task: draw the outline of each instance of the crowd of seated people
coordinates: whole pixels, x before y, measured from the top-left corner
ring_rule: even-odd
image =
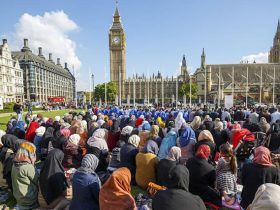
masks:
[[[1,147],[0,153],[1,175],[16,201],[16,208],[21,210],[34,209],[108,210],[112,209],[117,210],[151,209],[155,210],[182,209],[202,210],[211,208],[230,207],[234,209],[261,209],[262,205],[270,206],[270,209],[280,209],[278,199],[280,192],[280,178],[279,169],[272,160],[271,153],[280,153],[280,115],[276,108],[271,110],[234,108],[229,110],[225,109],[210,110],[205,107],[196,107],[180,110],[119,108],[113,107],[96,107],[86,112],[70,112],[62,116],[57,116],[53,119],[44,117],[40,114],[32,116],[24,122],[12,118],[8,123],[6,131],[0,131]],[[248,158],[242,159],[241,164],[235,149],[239,146],[240,140],[236,140],[240,133],[264,132],[266,136],[266,142],[253,148]],[[160,187],[153,193],[145,197],[146,202],[138,202],[138,194],[131,194],[131,189],[147,190],[152,186]],[[243,186],[242,192],[238,192],[238,185]],[[269,199],[266,195],[271,192],[275,193]],[[264,204],[261,197],[267,200]]]

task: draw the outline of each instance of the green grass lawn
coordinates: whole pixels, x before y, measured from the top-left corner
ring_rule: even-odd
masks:
[[[69,112],[72,111],[79,112],[84,111],[86,110],[79,109],[75,110],[71,109],[67,109],[63,110],[59,110],[53,111],[46,112],[48,111],[42,111],[38,113],[44,114],[43,115],[44,117],[53,118],[56,116],[63,116],[64,114]],[[12,117],[17,115],[15,113],[8,116],[0,117],[0,129],[2,130],[6,130],[6,125],[7,123],[11,118]],[[25,112],[23,118],[23,120],[26,114]],[[36,114],[38,114],[37,112]]]

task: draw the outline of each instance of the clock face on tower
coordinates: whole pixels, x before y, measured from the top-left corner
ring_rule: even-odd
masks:
[[[118,45],[120,42],[120,38],[118,36],[114,36],[112,42],[113,40],[113,44]]]

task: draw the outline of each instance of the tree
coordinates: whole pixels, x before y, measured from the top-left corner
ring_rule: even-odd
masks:
[[[190,84],[188,83],[184,83],[179,89],[179,95],[182,96],[186,95],[187,99],[188,98],[190,97]],[[191,83],[191,96],[192,99],[196,99],[197,97],[198,88],[197,84],[193,83]]]
[[[113,82],[110,82],[106,83],[107,96],[107,100],[110,101],[114,101],[117,93],[117,87],[115,83]],[[105,83],[101,84],[99,84],[95,86],[95,90],[94,97],[97,102],[101,97],[102,102],[103,101],[105,101]]]

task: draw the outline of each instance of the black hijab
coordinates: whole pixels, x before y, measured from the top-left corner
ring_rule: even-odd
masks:
[[[178,165],[174,167],[170,170],[169,176],[170,180],[170,184],[169,184],[168,188],[173,189],[181,189],[187,191],[189,191],[189,172],[187,168],[185,166],[181,165]]]
[[[41,141],[42,148],[48,148],[49,141],[53,141],[54,139],[54,130],[56,130],[52,127],[48,127],[45,132],[42,138],[42,143]]]
[[[152,210],[168,210],[172,209],[181,210],[189,209],[194,210],[207,210],[203,202],[199,196],[195,196],[188,191],[189,181],[189,171],[185,166],[181,165],[177,165],[171,169],[169,173],[170,183],[167,190],[158,191],[153,199],[152,204]]]
[[[64,154],[61,150],[57,149],[52,149],[54,150],[51,150],[46,159],[43,167],[41,171],[39,180],[40,182],[40,189],[45,200],[48,204],[49,204],[57,198],[62,195],[68,185],[66,181],[66,178],[64,174],[64,169],[62,165],[63,157],[64,159]]]

